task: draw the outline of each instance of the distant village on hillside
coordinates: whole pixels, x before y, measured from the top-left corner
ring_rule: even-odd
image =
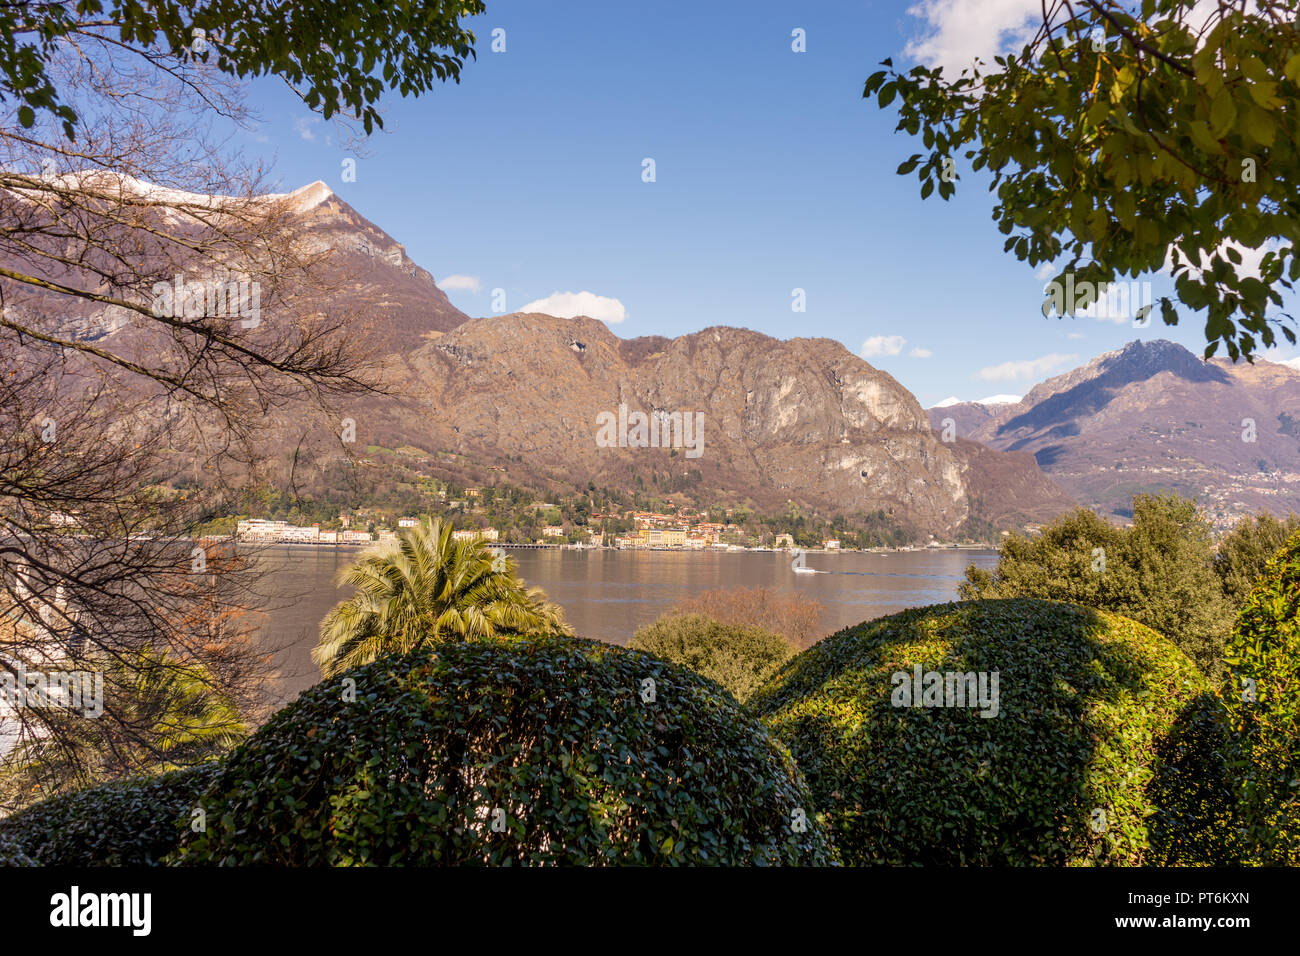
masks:
[[[588,528],[568,529],[563,525],[542,526],[542,537],[531,542],[533,546],[587,548],[703,550],[710,548],[722,550],[787,550],[796,548],[791,534],[776,534],[772,548],[753,549],[724,539],[742,532],[738,525],[704,521],[688,523],[679,515],[637,511],[621,515],[592,514],[592,519],[618,518],[631,520],[635,530],[619,535],[606,535]],[[400,529],[415,527],[422,518],[404,515],[396,520],[397,528],[377,528],[373,531],[350,527],[354,519],[353,515],[340,515],[341,529],[324,529],[318,524],[303,526],[291,524],[284,520],[246,519],[238,520],[235,535],[239,541],[258,543],[349,545],[395,542]],[[495,543],[500,537],[497,528],[483,527],[456,530],[453,535],[456,540],[480,539]],[[821,542],[821,550],[841,550],[841,540],[829,537]]]

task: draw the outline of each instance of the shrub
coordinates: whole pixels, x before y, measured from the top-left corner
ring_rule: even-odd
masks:
[[[1162,634],[1187,654],[1206,674],[1215,677],[1221,673],[1223,648],[1231,630],[1234,612],[1215,569],[1211,529],[1192,501],[1174,496],[1136,496],[1132,527],[1124,529],[1111,526],[1085,508],[1061,517],[1033,537],[1011,536],[1002,543],[998,565],[992,573],[971,566],[958,595],[964,599],[1033,598],[1066,602],[1126,616]]]
[[[796,649],[783,637],[752,627],[725,625],[701,615],[670,615],[638,630],[627,647],[645,652],[686,667],[722,685],[742,704],[759,685],[796,653]]]
[[[1246,844],[1246,862],[1300,866],[1300,534],[1295,535],[1269,563],[1264,576],[1245,602],[1229,643],[1226,659],[1232,675],[1226,698],[1237,738],[1232,761],[1239,783],[1237,812]]]
[[[824,609],[821,603],[798,592],[782,593],[766,588],[748,588],[718,589],[701,592],[677,603],[669,613],[673,615],[699,614],[723,624],[744,627],[755,627],[782,636],[798,648],[808,647],[822,634],[820,623]]]
[[[217,763],[209,762],[155,776],[130,778],[50,798],[0,821],[0,843],[7,839],[38,866],[155,866],[176,846],[203,791],[216,773]],[[0,862],[5,856],[0,846]]]
[[[750,705],[788,746],[826,816],[825,825],[845,864],[1137,864],[1150,855],[1171,863],[1177,847],[1199,847],[1201,835],[1177,831],[1200,826],[1200,819],[1162,811],[1152,796],[1177,789],[1170,775],[1197,775],[1198,742],[1179,737],[1198,728],[1184,713],[1189,705],[1206,706],[1211,700],[1209,683],[1182,653],[1157,633],[1116,615],[1040,600],[1015,599],[955,603],[912,610],[845,629],[797,656],[751,698]],[[987,672],[990,703],[993,673],[998,675],[996,716],[984,717],[976,707],[903,707],[901,694],[918,665],[922,672]]]
[[[306,865],[611,864],[704,864],[827,863],[833,859],[827,842],[815,826],[810,794],[784,748],[714,684],[689,671],[634,651],[575,638],[551,637],[495,642],[456,642],[378,660],[301,694],[228,758],[207,799],[208,831],[187,834],[175,859],[182,863]]]

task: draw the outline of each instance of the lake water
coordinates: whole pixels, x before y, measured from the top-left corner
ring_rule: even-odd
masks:
[[[798,591],[823,603],[822,633],[912,607],[952,600],[968,563],[990,568],[997,563],[995,551],[939,550],[885,553],[808,554],[806,564],[820,574],[794,574],[789,554],[777,552],[703,552],[510,549],[509,553],[527,584],[543,588],[550,600],[561,605],[578,635],[624,645],[638,627],[650,623],[684,597],[716,588],[765,587],[784,592]],[[268,580],[279,600],[266,614],[262,637],[274,653],[278,676],[271,696],[283,704],[320,679],[310,656],[321,618],[348,593],[333,584],[336,573],[362,552],[352,549],[283,546],[265,549],[261,559],[270,572]]]

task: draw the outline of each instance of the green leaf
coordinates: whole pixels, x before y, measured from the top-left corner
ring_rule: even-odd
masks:
[[[899,166],[897,170],[897,175],[905,175],[910,173],[915,170],[921,158],[921,154],[915,154]]]
[[[1273,119],[1263,110],[1252,107],[1247,113],[1243,123],[1243,127],[1247,134],[1257,143],[1263,146],[1268,147],[1272,145],[1276,134],[1276,125]]]
[[[1225,87],[1214,96],[1210,112],[1210,125],[1216,137],[1221,137],[1230,129],[1237,119],[1237,112],[1230,91]]]

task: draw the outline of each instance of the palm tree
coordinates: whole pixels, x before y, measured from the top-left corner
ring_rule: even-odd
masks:
[[[475,640],[527,634],[567,635],[572,633],[559,606],[548,603],[541,589],[527,588],[515,573],[511,562],[494,556],[481,538],[455,540],[451,523],[427,519],[415,528],[404,530],[388,548],[367,554],[338,575],[338,584],[350,584],[357,592],[331,609],[320,624],[320,642],[311,655],[327,678],[387,654],[408,652],[420,647],[449,640]]]

